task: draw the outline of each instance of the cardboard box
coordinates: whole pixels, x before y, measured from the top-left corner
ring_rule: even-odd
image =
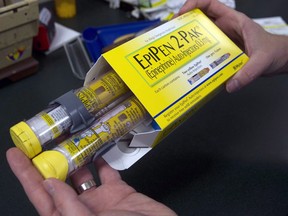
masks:
[[[38,29],[38,0],[24,0],[22,1],[7,1],[5,6],[0,8],[0,59],[1,57],[0,65],[0,69],[1,69],[30,57],[32,53],[32,40],[33,36],[37,35]]]
[[[232,76],[248,61],[248,57],[212,22],[198,9],[195,9],[123,44],[102,55],[88,73],[84,85],[106,72],[112,67],[144,106],[151,116],[152,123],[140,125],[102,157],[114,168],[120,170],[127,169],[144,155],[189,117],[221,88],[226,81]]]

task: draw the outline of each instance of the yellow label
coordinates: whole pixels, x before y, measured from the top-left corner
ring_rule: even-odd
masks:
[[[78,167],[90,161],[92,156],[98,151],[102,149],[106,145],[110,144],[123,136],[145,119],[147,113],[142,104],[133,96],[106,114],[101,118],[92,126],[88,129],[76,135],[60,144],[59,148],[64,148],[68,152],[76,167]]]
[[[148,111],[160,128],[163,129],[167,127],[191,109],[208,95],[221,85],[234,74],[248,61],[248,57],[212,22],[199,9],[195,9],[156,28],[102,55],[137,97]]]
[[[104,75],[100,79],[93,82],[87,87],[84,87],[79,90],[81,91],[76,92],[76,96],[79,98],[86,108],[90,113],[95,113],[105,107],[109,104],[114,100],[125,93],[129,90],[128,88],[122,80],[114,71],[110,71]]]
[[[50,128],[51,132],[52,130],[53,136],[54,138],[58,137],[61,133],[58,128],[55,121],[54,120],[51,116],[44,112],[40,113],[40,116],[46,123]]]

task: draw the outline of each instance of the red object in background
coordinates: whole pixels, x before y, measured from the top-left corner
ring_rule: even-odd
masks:
[[[43,52],[48,51],[55,34],[55,24],[53,15],[49,9],[45,7],[43,8],[42,8],[39,14],[39,24],[38,35],[33,38],[33,50]]]
[[[48,31],[47,27],[41,24],[39,26],[38,35],[33,38],[33,49],[39,51],[45,51],[49,50],[49,49],[51,42],[48,36]]]

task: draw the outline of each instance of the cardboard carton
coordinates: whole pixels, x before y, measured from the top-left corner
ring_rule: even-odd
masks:
[[[237,72],[248,60],[246,54],[241,50],[211,21],[199,9],[195,9],[129,41],[103,54],[87,74],[84,85],[106,72],[112,67],[144,106],[151,116],[151,122],[141,125],[119,142],[103,156],[106,161],[117,170],[127,169],[149,151],[183,122],[193,114],[217,92],[225,82]]]

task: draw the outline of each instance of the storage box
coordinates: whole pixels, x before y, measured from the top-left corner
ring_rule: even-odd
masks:
[[[102,156],[112,167],[119,170],[126,169],[138,160],[189,117],[221,88],[226,81],[232,76],[248,61],[248,57],[212,22],[198,9],[195,9],[158,27],[103,54],[87,74],[84,85],[106,72],[112,67],[149,112],[153,123],[140,125],[116,145]]]
[[[32,52],[32,38],[37,34],[38,30],[38,0],[24,0],[22,1],[6,1],[6,5],[0,8],[0,69],[8,66],[23,60],[31,56]]]

